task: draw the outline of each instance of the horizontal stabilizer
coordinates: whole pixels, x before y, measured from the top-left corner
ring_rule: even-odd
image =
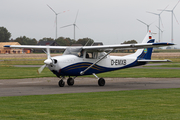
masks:
[[[138,60],[138,62],[173,62],[170,60]]]

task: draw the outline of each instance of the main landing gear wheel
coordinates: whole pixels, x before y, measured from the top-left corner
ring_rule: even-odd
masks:
[[[60,80],[59,83],[59,87],[64,87],[65,83],[63,80]]]
[[[100,78],[98,81],[98,85],[100,86],[104,86],[105,85],[105,81],[104,78]]]
[[[73,78],[69,78],[67,79],[67,83],[69,86],[73,86],[74,84],[74,79]]]

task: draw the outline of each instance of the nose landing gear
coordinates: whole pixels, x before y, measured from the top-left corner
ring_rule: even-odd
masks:
[[[63,80],[64,79],[61,79],[58,84],[59,84],[59,87],[64,87],[65,83]]]
[[[67,80],[67,84],[70,86],[73,86],[74,84],[74,79],[77,77],[72,78],[70,76]],[[64,79],[64,77],[59,81],[58,85],[59,83],[59,87],[64,87],[65,83],[63,79]]]

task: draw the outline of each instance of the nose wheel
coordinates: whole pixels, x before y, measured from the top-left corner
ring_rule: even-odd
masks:
[[[74,79],[77,77],[72,78],[70,76],[67,80],[67,84],[70,86],[73,86],[74,84]],[[64,87],[65,83],[65,82],[62,80],[66,78],[63,77],[58,83],[59,87]]]
[[[59,84],[59,87],[64,87],[65,83],[63,80],[64,79],[61,79],[58,84]]]

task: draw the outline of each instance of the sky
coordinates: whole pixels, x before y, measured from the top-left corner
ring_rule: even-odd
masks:
[[[158,14],[162,11],[158,11],[158,9],[164,9],[169,10],[173,9],[178,2],[178,0],[30,0],[0,0],[0,27],[6,27],[11,34],[11,38],[16,39],[17,37],[24,36],[38,40],[47,37],[55,38],[56,32],[55,17],[55,13],[46,5],[48,5],[55,11],[59,13],[57,23],[57,31],[58,37],[68,37],[72,39],[74,38],[74,30],[73,25],[62,29],[61,27],[66,25],[73,24],[78,13],[76,24],[79,28],[76,28],[76,40],[83,38],[90,38],[97,42],[103,42],[105,45],[110,44],[119,44],[125,41],[131,40],[135,40],[139,43],[141,43],[147,32],[147,26],[136,20],[138,19],[148,24],[151,24],[150,29],[154,34],[156,41],[158,41],[158,28],[155,26],[158,26],[158,16],[146,12],[153,12]],[[162,35],[161,42],[171,42],[171,12],[163,12],[161,15],[162,22],[160,27],[164,31]],[[180,47],[180,26],[174,18],[174,42],[179,49]],[[179,23],[180,23],[180,2],[174,10],[174,12]]]

